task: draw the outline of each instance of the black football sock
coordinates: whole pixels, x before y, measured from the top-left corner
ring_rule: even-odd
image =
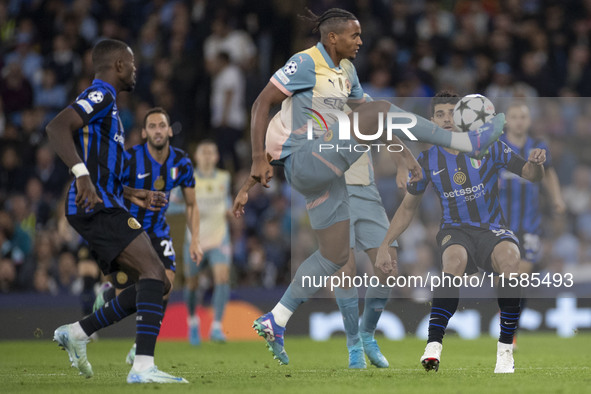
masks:
[[[500,310],[500,331],[499,342],[507,344],[512,344],[517,329],[521,311],[520,305],[521,299],[521,286],[512,287],[508,286],[508,282],[505,282],[504,286],[498,288],[498,303]]]
[[[443,282],[441,286],[434,289],[434,292],[428,331],[428,342],[437,342],[442,343],[443,337],[448,324],[449,320],[454,314],[457,309],[459,301],[459,287],[453,286],[452,282],[453,282],[454,275],[443,273]]]
[[[136,328],[136,355],[154,356],[154,352],[156,341],[160,328],[163,317],[163,304],[164,282],[153,279],[143,279],[138,281],[136,285],[137,291],[136,303],[137,305]]]
[[[116,288],[114,287],[112,287],[103,293],[103,299],[107,302],[115,298],[116,298]]]
[[[90,336],[91,334],[120,320],[135,312],[136,310],[136,290],[134,286],[130,286],[109,302],[107,302],[99,309],[96,312],[81,320],[80,324],[85,333]]]

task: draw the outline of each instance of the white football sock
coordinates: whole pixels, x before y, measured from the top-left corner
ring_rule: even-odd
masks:
[[[134,361],[132,369],[137,372],[141,372],[146,370],[154,366],[154,358],[153,356],[143,355],[136,355]]]
[[[79,322],[78,322],[71,324],[71,331],[74,337],[79,340],[85,340],[89,338],[89,337],[84,331],[81,326]]]
[[[293,312],[283,305],[284,304],[279,303],[273,308],[274,309],[270,312],[272,313],[274,317],[275,323],[282,327],[285,327]]]

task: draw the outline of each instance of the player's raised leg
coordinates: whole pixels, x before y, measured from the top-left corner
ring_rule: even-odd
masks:
[[[369,135],[375,134],[379,127],[386,129],[386,125],[379,125],[378,121],[380,112],[386,119],[385,113],[402,113],[407,114],[398,122],[402,125],[409,124],[414,126],[393,128],[393,134],[404,140],[425,142],[467,153],[469,156],[480,159],[486,152],[489,146],[495,142],[502,135],[505,122],[505,114],[496,114],[492,120],[476,130],[463,133],[455,133],[440,127],[419,115],[412,114],[386,101],[375,101],[362,104],[354,109],[358,114],[358,132]],[[381,142],[387,142],[386,133],[382,133]],[[406,115],[411,115],[416,122],[410,120]],[[350,135],[355,136],[353,128]],[[354,123],[352,122],[350,127],[354,127]],[[366,141],[359,141],[366,144]]]

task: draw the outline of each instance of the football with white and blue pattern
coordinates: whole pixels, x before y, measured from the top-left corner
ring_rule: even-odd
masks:
[[[464,97],[456,104],[454,108],[453,119],[456,126],[460,131],[465,132],[478,129],[484,124],[490,121],[495,116],[495,108],[492,102],[485,96],[478,94],[472,94]]]

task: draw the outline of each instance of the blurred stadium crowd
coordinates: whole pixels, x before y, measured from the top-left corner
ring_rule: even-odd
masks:
[[[431,97],[438,89],[451,88],[461,95],[478,92],[493,98],[532,97],[557,97],[561,99],[541,101],[539,110],[535,110],[531,134],[548,141],[569,213],[556,218],[545,204],[543,269],[558,272],[578,270],[591,262],[591,101],[582,98],[591,96],[591,1],[497,0],[411,0],[257,0],[153,0],[0,0],[0,292],[31,291],[54,294],[80,292],[81,286],[76,267],[81,242],[63,219],[63,193],[70,179],[67,169],[47,146],[44,125],[93,80],[90,50],[100,38],[118,38],[128,43],[135,53],[137,72],[136,92],[120,95],[118,105],[126,133],[126,146],[140,143],[141,122],[146,109],[160,105],[170,113],[175,133],[172,144],[191,152],[198,141],[210,137],[218,142],[222,159],[220,165],[232,172],[236,189],[248,175],[250,163],[248,122],[251,104],[270,77],[293,53],[316,43],[310,27],[297,18],[308,7],[317,14],[335,6],[354,12],[361,22],[364,44],[355,62],[364,90],[374,97]],[[277,173],[270,190],[253,189],[244,219],[231,221],[234,256],[234,285],[272,287],[290,282],[289,260],[307,256],[314,248],[314,237],[307,231],[296,231],[305,221],[304,207],[297,199],[291,200],[289,187]],[[421,214],[402,237],[400,259],[402,274],[422,274],[436,267],[434,238],[439,221],[439,205],[432,194],[422,205]],[[375,167],[386,210],[391,217],[403,193],[396,190],[392,163],[378,154]],[[422,146],[411,146],[416,154]]]

